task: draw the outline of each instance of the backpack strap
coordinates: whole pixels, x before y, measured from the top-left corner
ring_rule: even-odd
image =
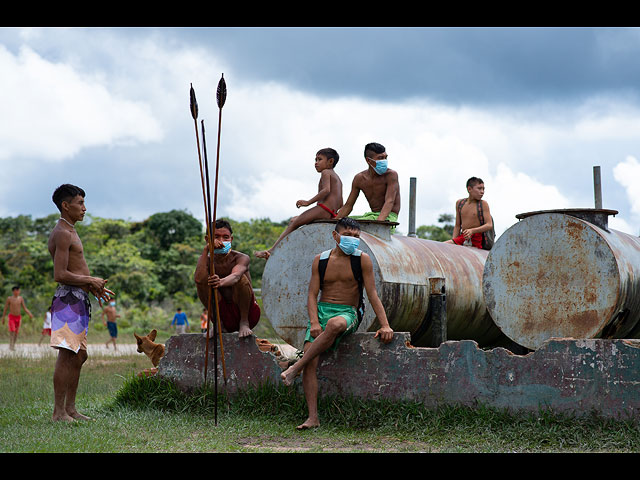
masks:
[[[318,267],[319,269],[320,285],[320,289],[322,289],[323,285],[324,277],[328,262],[329,257],[331,252],[331,250],[327,250],[321,253]]]
[[[361,322],[364,315],[365,307],[364,298],[363,277],[361,263],[361,257],[362,251],[357,248],[350,258],[352,271],[356,280],[358,284],[359,292],[359,303],[357,308],[357,312],[358,324],[356,328],[358,328]]]

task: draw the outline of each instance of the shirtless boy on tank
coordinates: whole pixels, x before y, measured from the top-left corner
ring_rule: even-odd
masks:
[[[352,189],[344,205],[338,212],[337,219],[349,216],[361,191],[363,192],[368,202],[371,211],[359,216],[351,216],[357,220],[372,220],[397,222],[400,209],[400,196],[398,176],[397,172],[387,167],[388,155],[384,146],[378,143],[368,143],[364,149],[364,157],[368,168],[356,174],[352,182]],[[390,230],[395,233],[395,226]]]
[[[268,259],[276,246],[290,233],[301,226],[308,224],[315,220],[336,218],[337,211],[343,206],[342,183],[334,169],[339,160],[339,155],[336,150],[329,148],[325,148],[318,151],[315,157],[315,169],[321,176],[318,187],[318,192],[315,196],[308,200],[298,200],[296,203],[296,208],[305,207],[317,202],[317,205],[290,220],[289,224],[271,248],[267,250],[254,252],[254,255],[259,258]]]
[[[472,177],[468,179],[466,186],[468,193],[468,197],[461,199],[456,202],[456,220],[453,232],[453,238],[444,243],[453,243],[459,245],[471,246],[482,249],[483,233],[492,229],[493,224],[488,203],[482,199],[485,189],[484,183],[481,178]],[[483,213],[484,223],[481,222],[478,211],[481,209]]]

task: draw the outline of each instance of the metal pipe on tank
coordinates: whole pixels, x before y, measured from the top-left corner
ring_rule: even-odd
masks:
[[[483,276],[483,293],[486,305],[496,325],[513,341],[530,349],[538,349],[548,338],[640,338],[640,238],[608,228],[608,216],[617,214],[615,210],[589,209],[572,209],[535,212],[517,215],[520,220],[501,235],[488,255]]]
[[[420,338],[412,338],[413,346],[424,346],[432,336],[430,325],[425,325],[430,319],[428,309],[430,293],[430,278],[443,278],[446,285],[447,335],[449,340],[474,339],[481,346],[493,346],[509,341],[495,325],[488,313],[482,297],[482,274],[487,254],[484,250],[400,235],[389,235],[390,222],[362,221],[360,249],[371,256],[378,294],[383,304],[391,327],[396,331],[420,332]],[[273,251],[265,267],[262,280],[262,296],[265,313],[279,336],[288,343],[298,348],[302,347],[308,321],[307,306],[307,294],[313,256],[336,246],[331,234],[336,222],[328,220],[305,225],[286,236]],[[371,306],[365,294],[366,308],[360,331],[375,331],[379,326]]]

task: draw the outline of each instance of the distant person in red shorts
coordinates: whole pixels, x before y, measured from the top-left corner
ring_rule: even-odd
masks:
[[[14,286],[12,289],[12,296],[7,298],[3,312],[2,321],[3,325],[5,324],[6,312],[9,311],[8,320],[9,320],[10,344],[9,346],[10,350],[14,350],[21,322],[21,310],[24,309],[31,319],[33,316],[26,306],[23,298],[20,294],[20,290],[18,286]]]
[[[454,243],[458,245],[472,246],[476,248],[482,249],[483,233],[492,229],[493,225],[488,203],[482,199],[485,189],[484,182],[479,178],[475,177],[471,177],[467,182],[468,197],[461,199],[456,202],[456,221],[453,232],[453,239],[445,243]],[[484,224],[481,220],[480,212],[484,220]]]
[[[194,277],[199,297],[204,307],[208,306],[210,286],[218,296],[218,307],[223,332],[238,332],[240,338],[247,337],[253,334],[252,330],[259,321],[261,312],[254,295],[249,271],[250,256],[231,249],[233,238],[231,225],[226,220],[220,219],[215,221],[214,234],[214,249],[213,256],[215,275],[209,275],[209,254],[208,241],[198,261]],[[216,314],[213,310],[209,316],[211,321],[216,321]],[[210,328],[210,337],[213,330]]]

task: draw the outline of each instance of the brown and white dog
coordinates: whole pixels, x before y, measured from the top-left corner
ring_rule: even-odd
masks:
[[[154,367],[157,367],[159,362],[164,355],[165,351],[165,345],[154,342],[157,332],[154,328],[148,335],[141,337],[134,333],[137,344],[137,352],[146,354],[151,361]],[[148,372],[146,369],[144,373],[153,375],[157,372],[157,368],[153,368]]]

